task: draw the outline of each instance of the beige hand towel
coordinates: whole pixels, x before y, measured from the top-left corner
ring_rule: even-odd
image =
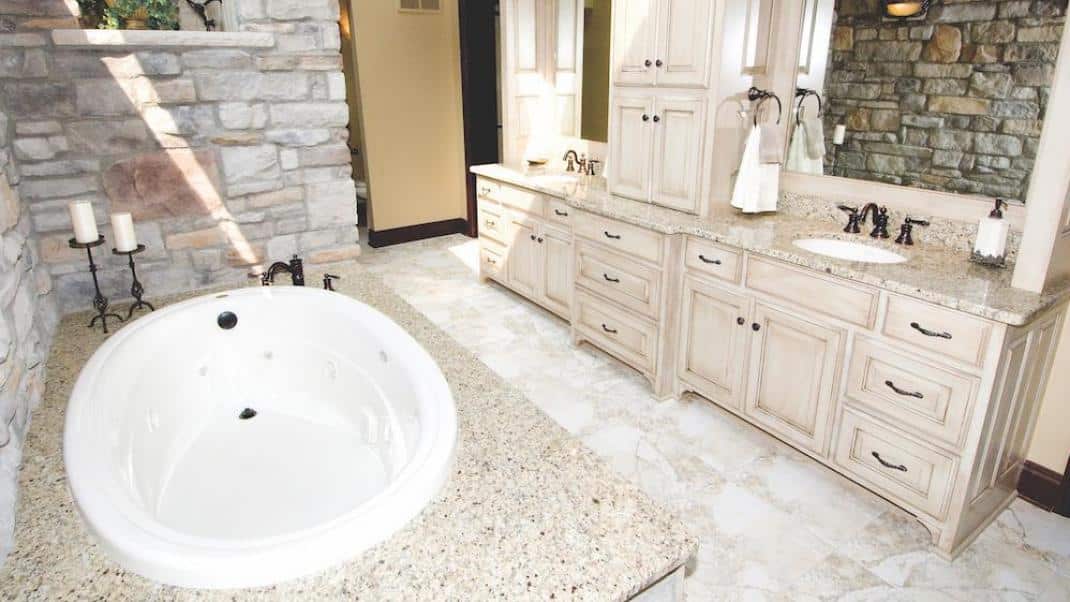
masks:
[[[781,128],[774,122],[770,122],[759,123],[761,137],[759,151],[759,162],[764,164],[771,163],[782,163],[783,159],[783,137]]]
[[[807,153],[810,159],[819,160],[823,160],[826,152],[822,119],[818,116],[813,117],[807,117],[802,120],[802,126],[806,134],[806,147]]]

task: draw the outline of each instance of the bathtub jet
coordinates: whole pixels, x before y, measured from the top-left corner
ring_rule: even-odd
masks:
[[[228,588],[263,586],[315,573],[346,561],[393,534],[415,516],[439,491],[452,463],[457,434],[456,410],[448,385],[434,360],[407,332],[381,313],[349,297],[307,287],[250,288],[191,300],[159,310],[123,328],[96,351],[79,376],[69,400],[64,436],[65,465],[75,506],[103,549],[125,568],[159,582],[185,587]]]

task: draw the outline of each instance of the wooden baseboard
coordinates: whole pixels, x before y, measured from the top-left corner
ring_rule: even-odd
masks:
[[[1070,517],[1070,460],[1068,463],[1066,472],[1062,474],[1033,462],[1027,460],[1023,465],[1017,488],[1020,496],[1024,499],[1045,510],[1055,512],[1061,515]]]
[[[468,226],[467,220],[460,218],[453,219],[377,231],[373,230],[368,230],[368,245],[375,248],[452,234],[462,234],[467,232]]]

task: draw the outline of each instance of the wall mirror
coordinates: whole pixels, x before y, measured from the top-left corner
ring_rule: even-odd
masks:
[[[1025,201],[1035,160],[1067,8],[1066,0],[1019,1],[981,0],[970,2],[871,0],[806,0],[786,171],[843,177],[932,190]]]
[[[519,162],[523,159],[548,160],[557,158],[563,144],[578,139],[599,143],[607,141],[608,119],[609,75],[612,0],[501,0],[502,58],[501,96],[503,139],[503,155],[507,162]]]

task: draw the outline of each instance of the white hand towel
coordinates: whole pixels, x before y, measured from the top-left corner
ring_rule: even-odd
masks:
[[[759,159],[761,163],[783,163],[783,137],[781,128],[775,122],[764,122],[759,124],[761,138],[760,143]]]
[[[807,150],[808,145],[806,139],[810,133],[801,125],[797,125],[793,130],[788,152],[788,157],[786,167],[788,171],[799,173],[818,175],[823,175],[823,161],[820,159],[813,159],[809,157]]]
[[[760,129],[756,126],[752,126],[745,142],[744,150],[734,184],[731,205],[745,212],[754,212],[759,200],[761,181],[759,155],[761,138]]]
[[[819,116],[803,118],[802,125],[806,135],[806,147],[809,158],[823,161],[826,151],[824,139],[823,124],[822,120]]]
[[[754,213],[776,211],[779,191],[780,163],[760,163],[760,153],[762,133],[760,127],[754,126],[751,130],[747,138],[740,166],[734,185],[731,204],[745,213]]]

